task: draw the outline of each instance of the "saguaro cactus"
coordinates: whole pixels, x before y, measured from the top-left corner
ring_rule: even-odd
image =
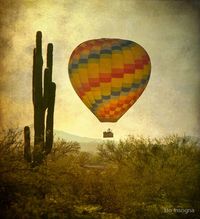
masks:
[[[34,139],[33,158],[33,162],[37,164],[37,163],[41,163],[45,155],[47,155],[51,150],[53,143],[53,124],[54,110],[55,100],[56,84],[52,80],[53,53],[53,46],[50,42],[47,47],[47,60],[46,67],[43,75],[43,68],[42,45],[42,34],[39,30],[36,35],[36,47],[33,51],[33,67],[32,90],[32,97],[34,109]],[[30,140],[30,132],[25,134],[25,129],[28,130],[25,126],[24,131],[25,146],[28,145],[28,137]]]

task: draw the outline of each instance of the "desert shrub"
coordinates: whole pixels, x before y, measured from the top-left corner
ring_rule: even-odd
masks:
[[[14,129],[1,133],[0,148],[0,195],[1,199],[0,206],[1,218],[55,218],[72,218],[74,205],[77,202],[75,189],[79,186],[79,180],[76,179],[80,174],[78,167],[79,166],[76,157],[80,147],[78,143],[59,141],[57,142],[52,154],[48,156],[43,164],[34,168],[24,161],[23,156],[23,152],[22,133]]]
[[[135,138],[131,135],[129,138],[118,143],[112,142],[107,142],[99,146],[99,155],[103,161],[108,163],[113,166],[115,170],[108,169],[104,174],[107,176],[103,179],[102,188],[102,194],[101,198],[105,204],[104,209],[114,213],[118,212],[122,216],[126,218],[148,218],[169,217],[191,217],[195,214],[186,215],[176,214],[171,215],[163,214],[165,208],[185,208],[196,209],[196,215],[198,210],[200,193],[199,187],[200,179],[200,165],[199,161],[200,155],[200,149],[198,143],[189,138],[175,136],[171,136],[160,139],[153,139]]]
[[[41,165],[33,168],[23,160],[23,150],[22,133],[16,130],[11,129],[0,134],[0,206],[1,218],[25,218],[29,219],[46,218],[93,218],[134,219],[175,218],[198,218],[198,209],[200,205],[200,190],[199,186],[200,180],[200,149],[199,142],[195,142],[191,138],[172,136],[160,139],[136,138],[132,136],[118,142],[111,141],[105,142],[99,146],[98,154],[93,154],[81,151],[78,143],[74,142],[68,142],[59,139],[55,143],[52,151]],[[177,213],[179,212],[166,213],[165,209],[195,209],[195,213]]]

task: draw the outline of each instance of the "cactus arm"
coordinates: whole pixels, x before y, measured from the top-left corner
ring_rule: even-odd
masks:
[[[53,131],[54,115],[55,98],[56,90],[56,84],[52,82],[51,84],[50,91],[50,98],[48,106],[47,116],[46,123],[46,139],[45,150],[46,154],[50,153],[50,152],[52,148],[53,142]]]
[[[53,59],[53,44],[49,43],[47,47],[47,67],[49,71],[47,72],[49,73],[47,78],[48,82],[47,82],[49,86],[48,95],[47,109],[46,126],[46,137],[45,152],[47,155],[51,151],[53,143],[53,119],[54,113],[55,97],[56,87],[55,83],[52,82],[52,77]],[[44,85],[45,87],[45,84]],[[45,101],[45,98],[44,99]]]
[[[47,64],[46,62],[47,68],[45,69],[44,76],[44,109],[46,110],[48,106],[50,87],[52,85],[50,85],[52,81],[52,74],[53,58],[53,44],[49,43],[47,47]]]
[[[50,76],[50,80],[52,83],[52,74],[53,60],[53,44],[49,43],[47,47],[47,67],[49,70]]]
[[[31,160],[31,155],[30,140],[30,128],[27,126],[25,126],[24,129],[24,158],[27,162],[31,162],[32,158]]]
[[[50,72],[48,68],[46,68],[44,72],[44,97],[43,101],[44,99],[44,105],[43,103],[44,110],[46,110],[48,106],[49,98],[49,94],[51,82],[51,77]]]

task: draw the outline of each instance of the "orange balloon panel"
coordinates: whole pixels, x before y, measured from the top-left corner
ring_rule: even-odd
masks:
[[[104,39],[95,39],[84,42],[77,47],[75,49],[72,53],[69,62],[69,75],[73,88],[84,103],[101,122],[116,122],[136,101],[140,96],[146,87],[150,77],[151,67],[150,59],[146,51],[138,44],[129,40],[115,39]]]

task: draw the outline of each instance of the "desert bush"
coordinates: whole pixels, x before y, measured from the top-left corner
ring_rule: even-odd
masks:
[[[171,216],[163,213],[165,208],[185,208],[196,209],[196,215],[198,210],[200,202],[200,192],[199,188],[200,178],[200,165],[199,161],[200,155],[200,149],[198,143],[189,138],[175,136],[171,136],[160,139],[153,139],[135,138],[132,136],[123,141],[119,141],[119,143],[111,142],[107,142],[99,146],[99,156],[105,161],[114,167],[115,171],[107,169],[108,170],[102,184],[102,194],[101,199],[106,203],[103,207],[104,209],[114,213],[118,212],[122,217],[129,218],[156,218],[166,217]],[[193,214],[188,215],[174,214],[173,217],[184,217],[192,218]]]
[[[53,154],[48,156],[44,163],[39,166],[33,168],[23,160],[23,152],[22,133],[13,129],[2,133],[0,143],[0,195],[1,199],[0,206],[1,218],[35,218],[33,219],[42,218],[70,218],[73,213],[73,205],[77,202],[76,197],[75,188],[79,186],[77,178],[79,176],[78,163],[73,160],[77,155],[79,148],[79,143],[71,142],[57,141],[54,149]]]
[[[161,139],[137,138],[130,136],[126,139],[118,142],[111,141],[105,142],[99,146],[98,154],[93,154],[81,151],[78,143],[61,140],[56,141],[51,154],[49,154],[42,164],[34,168],[23,159],[23,149],[22,136],[20,132],[16,130],[11,129],[2,133],[0,137],[0,206],[1,218],[31,218],[62,218],[103,218],[140,219],[144,218],[149,219],[159,218],[163,219],[172,218],[198,218],[200,202],[200,190],[199,186],[200,178],[200,150],[199,143],[187,137],[170,136]],[[195,209],[195,213],[166,213],[165,209]]]

